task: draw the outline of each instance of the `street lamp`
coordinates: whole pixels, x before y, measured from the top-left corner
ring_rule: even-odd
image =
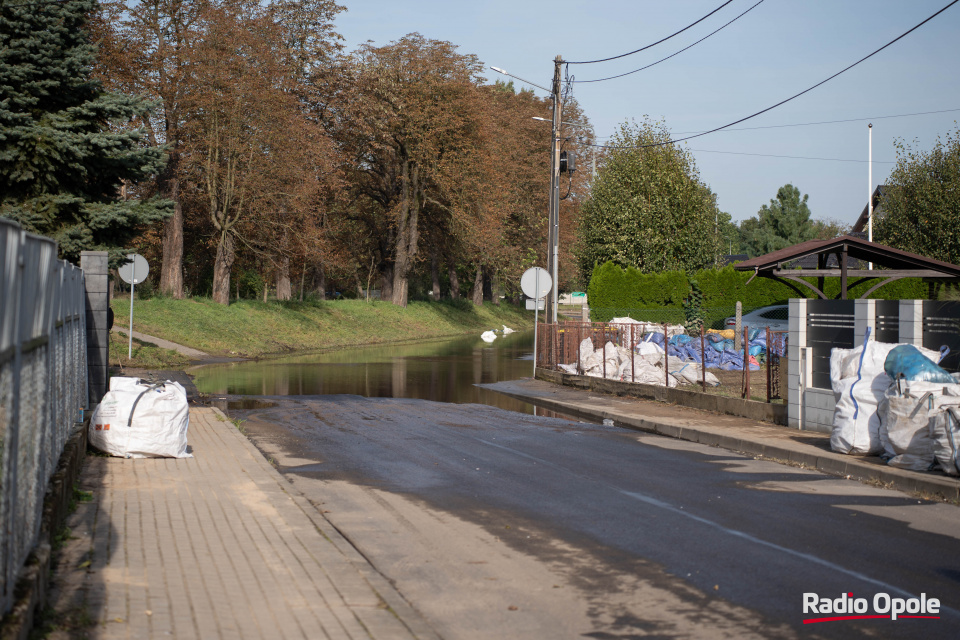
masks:
[[[557,319],[558,289],[558,256],[559,234],[559,200],[560,141],[559,130],[561,123],[560,79],[562,59],[558,54],[554,61],[554,76],[551,90],[509,73],[500,68],[491,66],[492,70],[514,78],[550,93],[552,100],[552,120],[551,179],[548,218],[548,271],[551,275],[553,280],[552,295],[547,298],[546,313],[547,321],[556,325]]]

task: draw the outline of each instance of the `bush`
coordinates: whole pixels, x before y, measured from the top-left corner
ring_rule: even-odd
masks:
[[[708,327],[716,323],[717,316],[740,301],[745,312],[760,307],[786,303],[791,298],[815,298],[813,290],[806,290],[803,296],[779,281],[767,278],[755,278],[748,284],[753,274],[749,272],[737,272],[732,266],[698,271],[689,276],[685,272],[677,271],[654,274],[644,274],[632,267],[624,269],[610,261],[595,268],[587,291],[593,321],[606,321],[630,310],[679,309],[679,318],[684,318],[683,305],[695,281],[702,295],[702,306],[705,311],[704,318]],[[929,286],[919,278],[907,278],[887,284],[872,293],[870,299],[928,299]],[[839,277],[825,279],[824,293],[831,298],[836,298],[840,290]],[[869,281],[850,287],[848,292],[850,299],[856,299],[877,281]],[[815,286],[817,278],[803,278]],[[713,314],[706,310],[717,310]]]

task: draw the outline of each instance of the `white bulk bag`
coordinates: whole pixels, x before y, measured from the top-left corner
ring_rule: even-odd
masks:
[[[950,406],[942,415],[942,420],[938,421],[934,435],[934,451],[935,457],[941,468],[947,475],[956,476],[960,475],[960,409]]]
[[[173,457],[180,458],[193,457],[187,451],[187,434],[189,418],[189,410],[186,392],[177,382],[147,383],[134,378],[115,377],[110,380],[110,388],[94,412],[89,425],[89,441],[92,446],[111,455],[130,458],[157,457]]]
[[[912,381],[901,381],[899,386],[895,383],[891,384],[879,409],[881,420],[880,436],[885,457],[889,457],[888,464],[900,468],[919,471],[929,470],[937,459],[938,448],[949,447],[947,425],[948,419],[947,410],[952,407],[956,409],[960,400],[960,385]],[[949,463],[950,455],[943,451],[944,463]],[[941,438],[945,438],[943,444],[937,444]],[[941,464],[946,470],[947,464]]]

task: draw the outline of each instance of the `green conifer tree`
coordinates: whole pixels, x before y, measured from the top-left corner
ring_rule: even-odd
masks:
[[[97,0],[65,0],[61,2],[36,2],[9,0],[0,5],[0,216],[16,219],[26,230],[52,237],[59,242],[62,257],[77,261],[81,250],[109,250],[116,260],[142,227],[171,215],[171,203],[158,198],[120,199],[120,184],[134,185],[162,169],[165,156],[163,148],[146,146],[139,131],[129,125],[148,116],[149,104],[138,97],[106,92],[92,74],[96,51],[85,28]]]

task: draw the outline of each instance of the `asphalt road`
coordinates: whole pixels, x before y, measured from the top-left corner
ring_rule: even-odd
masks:
[[[350,396],[270,397],[275,406],[230,413],[245,420],[246,433],[430,622],[443,638],[821,637],[837,638],[958,636],[960,627],[960,508],[708,447],[616,428],[513,413],[491,407]],[[900,598],[924,595],[941,600],[940,619],[875,619],[804,624],[803,620],[832,616],[803,612],[804,593],[834,599],[846,592],[872,601],[877,592]]]

